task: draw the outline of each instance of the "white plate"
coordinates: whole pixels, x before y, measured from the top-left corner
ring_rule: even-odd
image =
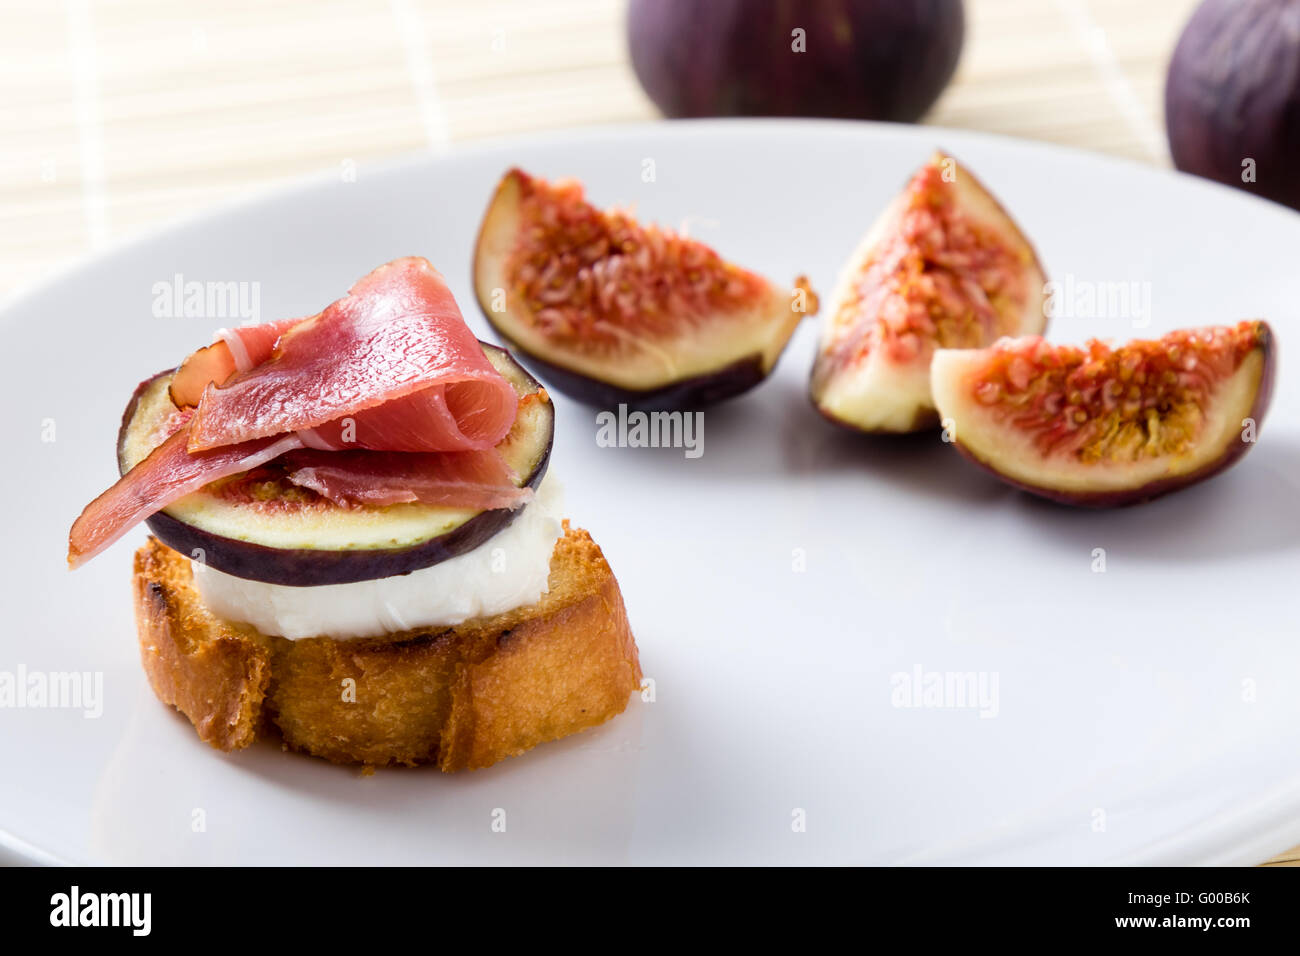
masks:
[[[860,441],[821,422],[804,395],[817,323],[801,328],[773,378],[743,399],[706,413],[703,457],[688,461],[680,450],[598,448],[594,412],[559,397],[554,469],[567,485],[569,514],[593,531],[619,577],[655,696],[604,727],[475,774],[391,771],[368,777],[265,745],[224,756],[199,743],[188,723],[153,699],[137,660],[127,581],[140,530],[75,575],[63,570],[66,528],[81,507],[114,479],[113,442],[120,411],[135,383],[205,341],[217,321],[153,317],[154,283],[172,279],[259,282],[263,319],[315,311],[376,264],[407,253],[425,255],[446,273],[472,326],[490,339],[468,283],[472,240],[493,183],[508,165],[581,178],[600,204],[635,202],[641,216],[690,228],[730,257],[784,281],[804,271],[824,294],[860,233],[937,143],[954,152],[994,190],[1035,241],[1051,276],[1150,284],[1151,317],[1059,318],[1053,338],[1122,337],[1261,315],[1273,320],[1284,350],[1298,339],[1300,217],[1209,183],[1095,156],[961,132],[864,124],[729,122],[600,129],[477,148],[296,188],[162,233],[87,263],[10,306],[3,318],[8,449],[2,487],[7,513],[1,670],[103,672],[103,716],[58,709],[0,710],[0,823],[11,851],[73,861],[118,863],[895,862],[960,863],[1255,862],[1300,840],[1300,650],[1294,614],[1300,515],[1300,392],[1285,368],[1259,448],[1222,478],[1141,508],[1102,513],[1062,509],[1012,491],[967,464],[934,437]],[[915,671],[995,674],[998,711],[895,707],[896,675]],[[1095,548],[1106,549],[1106,573],[1093,572]],[[506,810],[506,833],[493,831],[495,810]]]

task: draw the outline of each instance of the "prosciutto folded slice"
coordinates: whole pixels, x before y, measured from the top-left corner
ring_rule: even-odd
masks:
[[[340,504],[377,506],[411,501],[470,508],[519,507],[530,495],[516,486],[494,446],[510,432],[519,404],[512,385],[493,368],[464,320],[442,276],[424,259],[406,257],[381,267],[356,283],[345,297],[315,316],[220,332],[218,341],[190,356],[174,376],[169,391],[174,404],[193,410],[163,442],[82,512],[69,533],[68,563],[75,568],[110,545],[135,524],[212,481],[257,467],[292,452],[300,454],[289,479]]]
[[[490,449],[504,438],[513,422],[517,401],[513,388],[491,365],[463,318],[443,277],[422,258],[399,259],[370,273],[324,312],[293,325],[275,341],[270,355],[256,365],[204,390],[190,429],[189,450],[195,452],[290,431],[316,430],[315,438],[304,438],[309,447],[356,447],[395,451],[450,451]],[[356,422],[355,440],[347,441],[337,433],[349,423],[338,423],[347,416]]]
[[[69,536],[68,564],[75,569],[114,542],[129,529],[164,507],[216,480],[246,471],[271,461],[285,453],[302,447],[300,439],[293,434],[253,441],[196,454],[187,451],[187,427],[182,427],[159,445],[115,484],[89,504],[75,522]]]
[[[236,372],[248,371],[270,357],[280,336],[304,319],[296,318],[257,325],[218,330],[216,341],[211,345],[192,353],[178,369],[169,387],[170,397],[178,407],[193,407],[198,405],[207,386],[212,383],[221,384]]]
[[[286,455],[283,462],[292,483],[309,489],[340,505],[384,506],[409,502],[484,510],[516,507],[532,498],[532,489],[517,487],[500,455],[494,449],[480,452],[420,453],[353,451],[330,452],[304,451]]]

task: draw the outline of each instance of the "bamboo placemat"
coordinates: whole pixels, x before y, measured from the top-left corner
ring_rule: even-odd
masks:
[[[79,257],[158,223],[186,216],[220,201],[326,169],[503,134],[656,117],[626,62],[622,0],[227,0],[219,4],[182,0],[0,2],[5,30],[0,45],[0,294],[10,293]],[[1166,58],[1196,0],[967,0],[967,40],[958,74],[926,122],[1044,140],[1166,165],[1161,103]],[[1271,860],[1300,864],[1300,847]]]
[[[7,226],[0,235],[0,294],[26,284],[73,258],[163,221],[180,218],[230,197],[324,169],[487,136],[593,123],[649,119],[657,115],[632,76],[624,49],[623,0],[242,0],[140,0],[40,2],[0,0],[6,27],[0,64],[0,204]],[[968,0],[968,37],[959,73],[927,120],[933,123],[1049,140],[1164,163],[1160,94],[1166,56],[1194,0]]]

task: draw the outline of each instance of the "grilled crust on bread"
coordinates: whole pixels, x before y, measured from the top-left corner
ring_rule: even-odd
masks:
[[[343,640],[323,637],[292,641],[214,617],[203,605],[193,583],[190,561],[153,538],[135,554],[133,584],[142,663],[158,698],[187,715],[204,741],[224,752],[246,747],[260,736],[280,736],[288,746],[338,763],[434,765],[445,771],[482,768],[546,742],[593,727],[622,712],[642,679],[638,656],[617,582],[601,551],[586,532],[566,524],[552,558],[548,592],[534,605],[444,628],[418,629],[371,639]]]

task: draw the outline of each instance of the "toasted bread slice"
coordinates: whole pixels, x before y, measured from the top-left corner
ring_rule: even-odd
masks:
[[[552,558],[548,593],[532,606],[446,628],[423,628],[372,639],[343,640],[323,637],[292,641],[214,617],[201,603],[188,559],[152,538],[135,555],[133,588],[143,666],[159,699],[186,714],[203,740],[224,752],[242,748],[261,735],[279,735],[288,746],[338,763],[436,765],[445,771],[485,767],[545,742],[593,727],[622,712],[642,679],[639,661],[619,587],[601,551],[586,532],[566,525]]]

